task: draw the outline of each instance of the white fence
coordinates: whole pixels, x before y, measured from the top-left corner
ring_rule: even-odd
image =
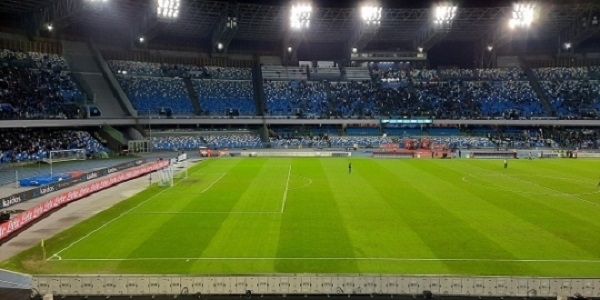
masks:
[[[175,276],[112,275],[78,276],[34,276],[32,285],[39,294],[70,295],[165,295],[188,294],[242,294],[249,290],[254,294],[303,295],[330,294],[391,294],[420,295],[424,291],[431,291],[433,295],[459,296],[536,297],[548,297],[567,296],[600,297],[600,279],[574,279],[507,277],[437,277],[431,276],[351,275],[338,276],[328,275],[289,275],[244,276],[215,276],[197,277]]]
[[[291,151],[254,151],[250,152],[240,152],[240,156],[245,157],[350,157],[352,152],[334,152],[322,151],[318,152],[314,151],[295,151],[297,152]]]

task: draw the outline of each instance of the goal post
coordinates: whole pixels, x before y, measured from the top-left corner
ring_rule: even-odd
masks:
[[[41,160],[50,164],[58,162],[77,160],[86,160],[87,156],[86,149],[71,149],[67,150],[52,150],[48,152],[48,157]]]
[[[172,187],[174,183],[173,169],[169,166],[161,169],[157,171],[158,177],[158,186],[163,187]]]
[[[48,157],[40,160],[50,165],[50,175],[53,176],[53,163],[60,162],[79,160],[86,160],[87,156],[86,149],[71,149],[67,150],[52,150],[48,152]]]
[[[187,169],[183,166],[169,166],[164,168],[157,171],[158,177],[158,186],[163,187],[172,187],[175,182],[189,178],[188,177],[188,173]]]
[[[175,166],[174,168],[173,175],[174,179],[179,180],[187,179],[188,177],[188,173],[187,168],[186,168],[182,166]]]

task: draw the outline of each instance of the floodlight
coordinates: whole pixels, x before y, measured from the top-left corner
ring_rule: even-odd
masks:
[[[302,29],[309,28],[312,11],[312,6],[309,4],[300,4],[292,6],[291,10],[290,19],[290,25],[292,29]]]
[[[513,9],[511,18],[508,24],[510,29],[521,28],[529,28],[534,21],[535,17],[535,4],[529,3],[519,3],[513,5]]]
[[[493,50],[493,46],[489,45],[487,46],[487,50],[491,52]]]
[[[361,8],[361,19],[368,25],[380,25],[380,24],[382,17],[382,7],[380,6],[366,5]]]
[[[139,37],[139,42],[142,43],[145,41],[144,37]]]
[[[47,24],[46,28],[47,28],[48,31],[52,31],[53,29],[53,25],[51,24]]]
[[[180,0],[157,0],[157,16],[161,18],[173,19],[177,18],[179,14],[180,4]]]
[[[422,53],[424,49],[423,47],[418,47],[417,49],[419,53]]]
[[[450,24],[455,17],[457,12],[457,6],[453,5],[446,4],[442,5],[439,5],[435,7],[434,12],[434,22],[436,25],[449,24]]]
[[[291,48],[293,47],[288,47],[287,50],[290,54],[291,53],[293,49]]]
[[[354,47],[353,49],[352,47],[352,52],[355,53],[359,52],[358,51],[358,49]]]
[[[572,45],[570,42],[568,42],[564,44],[565,49],[571,49]]]
[[[217,45],[217,49],[220,50],[224,49],[223,48],[223,44],[222,43],[218,43]]]

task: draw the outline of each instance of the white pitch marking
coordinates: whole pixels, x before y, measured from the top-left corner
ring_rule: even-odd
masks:
[[[425,262],[429,261],[434,262],[451,262],[455,261],[460,262],[498,262],[517,263],[522,262],[545,263],[600,263],[600,260],[580,260],[558,259],[487,259],[483,258],[479,259],[475,258],[471,259],[467,258],[334,258],[316,257],[308,258],[304,257],[290,258],[247,257],[238,257],[222,258],[216,257],[196,258],[192,257],[176,258],[170,258],[167,257],[163,258],[78,258],[62,259],[62,261],[158,261],[162,260],[167,261],[183,260],[188,261],[192,260],[201,261],[225,261],[229,260],[233,261],[256,260],[254,261],[277,260],[302,260],[325,261],[329,260],[334,261],[338,261],[343,260],[350,261],[354,260],[359,261],[365,261],[369,260],[376,261],[392,261],[409,262],[413,261],[420,262]]]
[[[200,193],[205,193],[207,191],[216,183],[224,177],[227,173],[223,173],[219,178],[214,181],[205,189]]]
[[[293,190],[305,188],[309,186],[313,183],[313,180],[311,178],[303,176],[295,175],[295,177],[298,177],[308,179],[308,183],[307,183],[303,185],[298,187],[288,188],[288,190]]]
[[[95,229],[91,231],[79,239],[73,242],[64,248],[57,252],[47,259],[48,260],[54,257],[58,257],[60,261],[62,258],[57,254],[59,254],[70,248],[76,244],[90,236],[94,233],[105,227],[113,222],[146,203],[168,190],[172,188],[183,181],[179,181],[172,186],[165,189],[148,198],[148,199],[142,202],[130,209],[122,213],[111,220],[102,224],[102,225]],[[191,174],[193,175],[199,171],[197,171]]]
[[[515,177],[492,170],[477,166],[474,165],[472,166],[490,172],[500,174],[504,176],[518,180],[526,183],[535,185],[540,187],[554,192],[558,194],[567,196],[577,200],[591,204],[595,206],[600,206],[600,204],[580,198],[571,194],[565,193],[536,183]]]
[[[462,181],[469,184],[482,187],[488,189],[503,191],[511,192],[515,192],[523,194],[542,195],[551,195],[549,196],[563,195],[549,192],[548,193],[528,191],[518,190],[507,188],[492,187],[477,183],[473,181],[467,180],[469,178],[473,178],[477,176],[502,177],[506,177],[508,175],[500,174],[495,175],[483,174],[479,174],[475,175],[471,174],[470,175],[462,177]],[[573,179],[560,177],[540,176],[536,177],[561,179],[579,182],[592,183],[588,181]],[[576,193],[570,194],[564,193],[565,195],[578,196],[596,194],[600,193],[600,189],[596,191],[587,193]]]
[[[185,212],[170,212],[167,211],[163,212],[139,212],[134,214],[150,214],[148,215],[157,214],[278,214],[282,213],[278,211],[277,212],[273,212],[265,211],[266,212],[257,211],[253,212],[249,211],[238,211],[240,212],[232,211],[213,211]]]
[[[290,164],[289,168],[288,175],[284,192],[283,197],[281,211],[282,214],[284,211],[287,198],[288,191],[290,178],[291,174],[292,167]]]

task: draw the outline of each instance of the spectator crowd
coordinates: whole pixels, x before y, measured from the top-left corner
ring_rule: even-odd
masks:
[[[77,103],[83,101],[83,94],[72,79],[68,65],[64,59],[58,55],[29,52],[10,51],[5,49],[0,51],[0,118],[5,119],[68,118],[82,118],[83,114]]]
[[[109,150],[87,132],[83,131],[69,130],[33,129],[2,129],[0,132],[0,163],[35,161],[49,158],[50,151],[57,150],[86,149],[86,154],[89,158],[94,157],[106,156]]]

